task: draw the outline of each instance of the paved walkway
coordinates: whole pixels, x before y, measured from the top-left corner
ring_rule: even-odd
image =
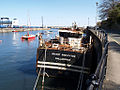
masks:
[[[107,31],[108,34],[112,39],[114,41],[120,45],[120,31]]]
[[[120,34],[114,34],[116,33],[112,34],[111,33],[107,34],[110,36],[108,38],[109,42],[109,46],[108,57],[107,68],[106,79],[104,83],[104,87],[103,85],[104,89],[102,90],[120,90]]]

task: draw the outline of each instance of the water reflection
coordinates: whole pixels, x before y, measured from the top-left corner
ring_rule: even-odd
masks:
[[[9,33],[0,33],[0,40],[3,40],[1,41],[0,42],[0,61],[0,90],[32,90],[33,88],[36,76],[36,54],[39,42],[38,43],[38,38],[27,40],[22,40],[21,37],[27,33],[25,32],[13,32]],[[57,30],[51,30],[54,32],[48,36],[51,38],[54,38],[55,36],[55,32],[57,32]],[[32,31],[31,34],[35,34],[34,35],[39,32],[40,33],[45,32],[45,30],[40,30],[42,31]],[[45,36],[47,35],[43,35],[44,38],[49,38]]]
[[[22,39],[21,37],[21,42],[23,43],[27,43],[28,46],[30,46],[30,44],[34,43],[35,39],[36,38],[25,40],[27,39]]]
[[[13,40],[16,40],[16,33],[13,33]]]
[[[34,41],[35,39],[36,38],[25,40],[27,39],[22,39],[21,37],[21,41],[24,42],[28,42],[29,43]]]
[[[0,43],[2,43],[2,40],[0,40]]]
[[[19,39],[19,33],[13,32],[12,35],[13,33],[12,40],[12,45],[15,46],[19,46],[19,42],[20,44]]]

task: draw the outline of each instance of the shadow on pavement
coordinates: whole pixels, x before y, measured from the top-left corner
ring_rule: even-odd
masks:
[[[108,33],[115,34],[120,34],[120,31],[118,30],[104,30]]]
[[[114,82],[109,80],[105,80],[104,83],[103,90],[120,90],[120,85],[115,83]]]
[[[114,51],[120,53],[120,45],[113,41],[112,41],[110,42],[109,43],[109,49]]]
[[[116,34],[114,35],[111,36],[113,37],[120,37],[120,35]]]

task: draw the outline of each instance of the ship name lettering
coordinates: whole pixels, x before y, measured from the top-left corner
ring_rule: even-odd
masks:
[[[63,58],[61,58],[55,57],[56,60],[65,61],[71,61],[71,59]]]
[[[60,56],[60,53],[52,53],[52,55]]]
[[[69,57],[75,58],[76,56],[75,55],[65,54],[61,53],[63,54],[59,53],[52,53],[52,55],[56,56]]]
[[[75,58],[75,55],[63,54],[62,55],[62,56],[71,57]]]

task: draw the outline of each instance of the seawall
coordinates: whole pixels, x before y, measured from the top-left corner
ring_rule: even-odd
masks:
[[[27,31],[31,31],[44,30],[49,30],[51,28],[0,28],[0,33],[13,32],[13,31],[22,32]]]

